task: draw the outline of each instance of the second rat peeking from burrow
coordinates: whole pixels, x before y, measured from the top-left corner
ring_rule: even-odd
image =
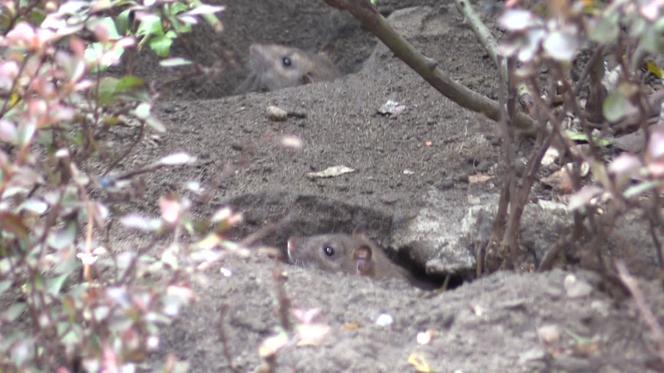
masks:
[[[321,270],[363,276],[378,280],[396,279],[405,281],[416,287],[431,290],[434,286],[430,283],[416,278],[408,271],[392,262],[387,256],[384,251],[363,234],[348,234],[336,233],[318,235],[306,237],[292,237],[288,239],[287,248],[287,255],[290,263],[307,268],[316,268]]]
[[[254,91],[271,91],[294,86],[317,82],[333,80],[342,75],[325,52],[314,54],[296,48],[275,44],[252,44],[249,49],[249,75],[236,90],[236,93],[244,93]]]

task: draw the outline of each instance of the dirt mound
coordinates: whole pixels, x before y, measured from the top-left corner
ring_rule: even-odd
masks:
[[[229,204],[245,212],[247,224],[236,234],[239,238],[268,224],[275,224],[276,233],[265,236],[263,243],[283,248],[288,235],[340,232],[361,228],[382,245],[389,244],[392,221],[413,215],[422,207],[424,193],[432,188],[446,193],[451,208],[463,209],[479,195],[495,195],[498,145],[492,123],[449,102],[367,35],[349,18],[325,7],[322,2],[275,0],[256,2],[228,0],[224,19],[226,30],[220,37],[200,28],[176,47],[176,54],[182,53],[209,67],[222,60],[224,69],[215,77],[196,77],[173,82],[158,109],[169,131],[154,145],[135,155],[125,167],[146,163],[176,151],[187,151],[200,159],[198,167],[147,180],[143,209],[153,209],[158,196],[192,179],[212,188],[212,198],[196,212],[207,213]],[[279,326],[273,272],[288,272],[285,290],[295,309],[320,308],[321,321],[331,327],[328,335],[320,344],[304,347],[289,344],[277,354],[278,372],[385,372],[412,371],[416,359],[437,371],[497,372],[594,371],[645,372],[652,368],[646,332],[627,304],[614,304],[591,274],[579,273],[577,280],[586,285],[580,296],[565,286],[572,274],[559,271],[541,274],[498,273],[438,296],[397,283],[378,284],[362,278],[333,275],[287,266],[256,255],[246,259],[231,257],[223,264],[232,273],[231,277],[211,272],[211,282],[200,290],[199,302],[165,333],[159,357],[169,351],[190,362],[193,372],[230,371],[230,366],[248,372],[260,365],[257,348]],[[433,1],[380,1],[382,14],[391,14],[400,5],[435,3],[435,8],[409,9],[392,19],[426,55],[437,60],[453,78],[482,93],[494,97],[493,69],[485,53],[452,5]],[[263,93],[228,96],[244,77],[248,46],[255,42],[281,43],[312,51],[332,42],[336,45],[336,63],[347,75],[341,79]],[[336,177],[311,179],[307,174],[341,164],[355,171]],[[270,104],[296,114],[281,122],[270,121],[265,111]],[[390,99],[405,106],[399,115],[383,116],[376,111]],[[167,73],[149,68],[151,61],[140,58],[135,71],[157,79]],[[655,310],[663,310],[664,299],[654,284],[647,287]],[[282,146],[284,136],[295,136],[303,142],[301,150]],[[484,183],[469,183],[469,176],[480,174],[490,178]]]

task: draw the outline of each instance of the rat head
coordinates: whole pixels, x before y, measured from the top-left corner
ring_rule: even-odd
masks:
[[[275,44],[252,44],[249,49],[250,53],[249,63],[252,75],[258,80],[259,88],[271,90],[311,83],[315,81],[331,80],[337,77],[338,73],[331,61],[322,55],[316,55],[305,52],[299,49]]]
[[[291,263],[307,267],[314,267],[329,271],[348,273],[374,277],[375,273],[375,261],[378,248],[363,236],[352,236],[344,234],[327,234],[309,237],[293,237],[288,240],[287,249],[288,257]]]

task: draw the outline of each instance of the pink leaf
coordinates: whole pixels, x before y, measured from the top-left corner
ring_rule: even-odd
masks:
[[[589,185],[591,186],[586,186],[571,196],[569,201],[568,208],[571,210],[575,210],[590,204],[593,199],[594,198],[603,192],[603,189],[593,185]]]
[[[17,139],[17,131],[15,126],[13,123],[6,120],[0,120],[0,141],[11,143],[15,143]]]
[[[609,172],[619,175],[631,176],[641,167],[641,163],[639,159],[635,156],[631,154],[626,153],[622,153],[611,162],[608,167]]]
[[[647,147],[648,153],[648,157],[652,160],[656,160],[664,155],[664,128],[658,127],[651,135],[650,140]]]
[[[183,210],[182,206],[177,199],[172,199],[165,197],[159,199],[159,203],[161,210],[161,216],[163,220],[170,224],[175,224],[179,219]]]

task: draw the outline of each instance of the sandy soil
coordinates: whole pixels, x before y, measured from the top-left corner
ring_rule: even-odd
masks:
[[[209,188],[211,197],[195,211],[202,216],[228,204],[244,212],[247,223],[236,233],[239,238],[270,223],[280,224],[262,243],[283,249],[287,236],[363,230],[384,246],[389,242],[392,220],[417,210],[427,189],[436,188],[452,195],[462,210],[473,195],[497,195],[495,174],[499,142],[492,121],[463,110],[441,96],[350,20],[326,8],[322,1],[267,0],[259,2],[228,0],[224,19],[226,31],[220,36],[200,28],[175,49],[208,66],[220,61],[234,61],[213,78],[200,76],[172,82],[157,108],[169,131],[130,157],[123,167],[130,169],[176,151],[186,151],[198,156],[199,166],[148,178],[144,202],[126,207],[154,210],[156,197],[193,179]],[[544,273],[496,273],[444,293],[429,293],[397,283],[385,283],[288,266],[257,254],[247,258],[229,257],[223,266],[233,272],[229,278],[213,271],[208,285],[200,288],[199,301],[166,331],[157,360],[169,352],[189,361],[193,372],[251,371],[261,365],[257,346],[280,326],[273,273],[287,273],[285,291],[295,309],[320,308],[320,322],[330,325],[330,333],[318,346],[287,345],[276,355],[278,372],[415,372],[408,358],[418,357],[435,372],[641,372],[660,370],[651,352],[652,340],[629,301],[611,298],[595,274],[572,268]],[[482,93],[495,98],[494,68],[450,1],[381,1],[381,12],[387,16],[398,8],[416,4],[435,6],[404,13],[406,18],[421,20],[406,31],[411,41],[427,55],[436,59],[453,78]],[[248,46],[251,42],[277,42],[313,51],[331,42],[337,46],[335,60],[347,75],[339,80],[263,93],[229,96],[243,78]],[[352,167],[356,172],[329,179],[311,180],[304,175],[336,165]],[[653,307],[663,317],[664,301],[659,283],[643,282]],[[407,106],[396,118],[377,115],[377,109],[390,99]],[[265,111],[272,104],[299,115],[278,123],[268,119]],[[150,67],[151,57],[136,61],[136,72],[157,80],[164,72]],[[301,150],[281,146],[283,136],[296,136],[304,142]],[[467,177],[478,174],[492,176],[487,182],[470,184]],[[417,344],[418,333],[427,332],[433,337],[427,344]],[[376,324],[381,313],[394,318],[390,325]],[[572,277],[582,284],[580,294],[572,284]],[[221,339],[227,341],[229,362]],[[118,232],[118,240],[133,238]]]

